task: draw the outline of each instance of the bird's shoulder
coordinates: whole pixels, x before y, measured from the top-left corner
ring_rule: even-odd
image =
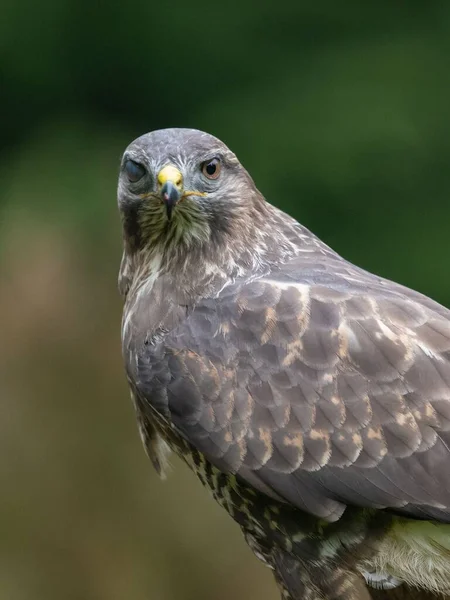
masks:
[[[201,300],[184,326],[195,336],[202,333],[201,323],[211,322],[206,331],[209,341],[212,333],[223,334],[234,329],[235,336],[240,328],[255,335],[257,343],[298,341],[307,331],[316,332],[324,330],[338,338],[340,331],[345,336],[347,328],[371,330],[378,341],[412,333],[409,342],[430,343],[430,349],[439,353],[438,335],[433,335],[430,331],[433,325],[442,331],[443,338],[450,334],[450,310],[421,293],[357,267],[333,253],[314,252],[312,256],[305,252],[259,276],[245,276],[237,279],[222,288],[218,294]]]

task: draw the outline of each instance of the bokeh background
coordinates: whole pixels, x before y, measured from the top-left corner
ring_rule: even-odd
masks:
[[[121,302],[115,287],[122,239],[114,196],[120,155],[131,140],[154,127],[186,126],[204,129],[223,139],[236,152],[271,202],[290,212],[348,258],[373,271],[417,288],[450,306],[449,252],[450,248],[450,2],[347,1],[223,2],[136,0],[132,3],[73,0],[2,0],[0,27],[1,126],[0,147],[0,394],[0,600],[276,600],[278,595],[270,573],[252,556],[235,525],[223,514],[184,466],[174,459],[172,476],[161,484],[142,451],[121,364],[119,333]]]

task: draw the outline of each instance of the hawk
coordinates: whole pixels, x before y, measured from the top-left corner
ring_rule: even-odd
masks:
[[[370,599],[370,588],[421,588],[428,593],[450,593],[450,311],[422,294],[365,271],[344,259],[292,218],[266,201],[234,154],[219,139],[193,129],[165,129],[144,135],[128,145],[121,163],[117,200],[123,225],[124,250],[118,284],[125,301],[122,325],[123,358],[144,446],[156,470],[163,475],[169,450],[179,454],[241,528],[252,550],[273,570],[283,597],[292,600]]]

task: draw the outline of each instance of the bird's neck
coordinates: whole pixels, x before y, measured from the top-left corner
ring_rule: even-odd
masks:
[[[144,282],[161,277],[171,281],[179,289],[183,289],[190,297],[203,296],[214,296],[229,282],[241,277],[256,277],[264,274],[302,252],[309,252],[311,247],[322,243],[306,229],[292,218],[273,206],[264,201],[256,205],[248,214],[237,215],[229,231],[221,232],[221,236],[213,237],[205,243],[192,244],[188,247],[183,244],[183,239],[177,246],[165,247],[162,243],[133,250],[126,245],[119,278],[120,290],[125,294],[131,286],[138,290]]]

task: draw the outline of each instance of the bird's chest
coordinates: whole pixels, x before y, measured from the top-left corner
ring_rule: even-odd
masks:
[[[125,362],[129,362],[135,354],[147,352],[147,346],[151,348],[163,344],[165,335],[175,329],[186,318],[192,301],[188,294],[179,287],[173,277],[168,274],[162,274],[156,269],[150,269],[150,273],[143,276],[136,275],[128,292],[124,308],[122,323],[122,345]]]

